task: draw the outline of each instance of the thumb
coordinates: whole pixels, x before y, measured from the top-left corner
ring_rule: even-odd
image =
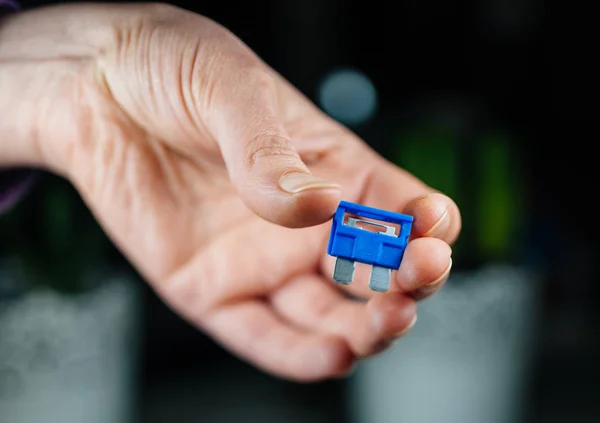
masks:
[[[244,73],[244,78],[235,84],[228,84],[220,93],[221,102],[213,96],[215,111],[208,120],[210,129],[219,144],[231,180],[245,204],[259,216],[269,221],[288,227],[304,227],[322,223],[331,218],[341,198],[341,186],[314,176],[302,160],[278,115],[276,81],[266,70],[259,69]]]
[[[129,25],[137,19],[118,19],[125,28],[117,46],[106,50],[100,62],[103,78],[110,89],[110,94],[140,125],[173,145],[176,150],[190,151],[208,132],[211,140],[216,140],[231,181],[247,206],[263,219],[288,227],[305,227],[325,222],[333,215],[341,197],[341,187],[314,177],[301,159],[284,127],[278,108],[276,82],[268,67],[236,37],[220,25],[196,14],[167,6],[153,7],[144,14],[143,26],[132,29]],[[188,143],[182,148],[182,138]]]

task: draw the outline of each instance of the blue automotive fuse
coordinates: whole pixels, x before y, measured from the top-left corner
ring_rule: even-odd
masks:
[[[402,214],[370,207],[345,201],[341,202],[333,218],[332,227],[327,250],[329,255],[336,257],[333,278],[335,282],[346,285],[350,284],[353,280],[356,262],[364,263],[372,266],[369,286],[373,291],[386,292],[389,288],[391,271],[399,268],[402,259],[408,242],[413,220],[412,216]]]

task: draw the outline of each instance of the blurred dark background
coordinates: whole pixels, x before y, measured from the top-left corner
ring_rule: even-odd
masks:
[[[536,311],[531,363],[521,370],[524,382],[519,417],[505,422],[600,422],[600,382],[598,319],[598,229],[595,203],[597,155],[594,148],[598,120],[597,41],[594,14],[570,1],[557,5],[535,0],[360,2],[305,0],[301,1],[244,1],[176,2],[172,3],[205,15],[228,27],[272,66],[335,118],[347,124],[382,154],[456,199],[463,213],[464,231],[455,249],[454,271],[468,277],[493,264],[518,269],[532,269],[542,282],[535,292],[541,306]],[[272,379],[231,356],[168,310],[137,276],[132,276],[140,301],[139,336],[132,397],[134,422],[213,422],[262,421],[355,422],[351,379],[304,385]],[[53,279],[62,282],[52,288],[60,291],[71,276],[59,273],[74,261],[82,263],[79,277],[99,268],[130,275],[120,255],[111,248],[71,188],[48,175],[12,213],[0,220],[2,258],[24,257],[22,267],[31,262],[54,269]],[[24,294],[22,290],[0,290],[0,313]],[[27,233],[20,251],[4,240]],[[85,292],[102,283],[78,284],[68,292]],[[43,230],[24,223],[24,217],[48,223]],[[79,259],[85,244],[94,252]],[[56,238],[49,238],[47,227],[56,227]],[[50,3],[28,1],[27,8]],[[392,421],[374,416],[370,423]],[[447,422],[471,423],[449,417]],[[412,420],[417,423],[429,423],[435,420]],[[68,232],[73,237],[59,241]],[[493,385],[495,380],[477,382]]]

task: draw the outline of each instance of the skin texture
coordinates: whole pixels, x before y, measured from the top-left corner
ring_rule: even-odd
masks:
[[[387,348],[416,322],[417,301],[435,293],[446,281],[451,265],[451,247],[460,232],[461,220],[456,203],[380,157],[350,131],[328,118],[225,28],[204,17],[166,5],[69,5],[40,9],[7,18],[0,25],[0,166],[29,165],[43,168],[67,178],[77,188],[109,236],[169,306],[240,357],[277,376],[305,382],[346,375],[356,361]],[[378,295],[368,290],[368,267],[358,265],[356,281],[344,290],[330,280],[334,259],[325,253],[331,218],[341,198],[415,216],[412,238],[399,271],[394,272],[390,292]]]

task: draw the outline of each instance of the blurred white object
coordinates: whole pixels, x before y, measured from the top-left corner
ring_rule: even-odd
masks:
[[[387,353],[361,364],[351,381],[351,405],[355,423],[513,423],[521,421],[535,337],[538,313],[539,279],[536,275],[521,269],[508,266],[492,266],[477,272],[453,275],[444,288],[436,295],[420,304],[417,324],[409,334],[403,338]]]
[[[135,285],[126,278],[110,278],[98,288],[82,294],[63,295],[51,290],[36,290],[17,298],[0,300],[0,422],[5,423],[127,423],[132,421],[134,385],[136,364],[136,348],[138,337],[138,305]],[[6,279],[9,275],[5,272],[0,277]]]
[[[319,102],[324,111],[334,118],[342,123],[352,125],[356,125],[364,123],[374,116],[377,108],[377,92],[375,86],[367,76],[357,70],[347,69],[343,69],[334,72],[328,75],[321,84],[319,91]]]

